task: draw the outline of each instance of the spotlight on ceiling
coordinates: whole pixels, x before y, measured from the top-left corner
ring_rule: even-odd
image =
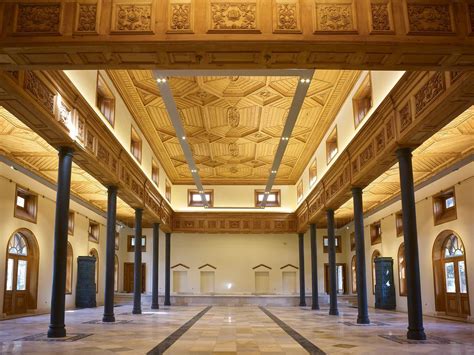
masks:
[[[198,171],[195,169],[191,169],[192,174],[193,173],[196,173]]]
[[[156,79],[157,83],[165,83],[166,82],[166,78],[158,78]]]
[[[311,79],[309,78],[301,78],[300,81],[301,83],[306,84],[310,83]]]
[[[181,140],[186,140],[186,137],[184,136],[180,137],[183,139]]]
[[[282,137],[281,140],[284,141],[288,141],[289,139],[289,137]]]
[[[271,172],[272,174],[276,174],[278,172],[276,170],[272,170]]]

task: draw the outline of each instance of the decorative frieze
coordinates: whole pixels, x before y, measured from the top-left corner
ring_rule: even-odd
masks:
[[[112,33],[153,33],[154,16],[152,3],[150,2],[125,3],[117,1],[113,3],[112,16]]]
[[[314,19],[314,32],[335,33],[357,33],[355,6],[353,2],[345,0],[339,1],[341,0],[318,0],[315,2]]]
[[[394,31],[393,24],[393,18],[391,1],[387,0],[373,0],[370,4],[370,19],[371,33],[375,34],[379,33],[384,34],[389,33]]]
[[[260,32],[258,28],[257,7],[257,1],[239,1],[235,0],[230,2],[222,1],[210,1],[210,21],[209,32]]]
[[[168,32],[175,33],[193,33],[193,17],[194,17],[192,0],[170,0],[168,8]]]
[[[408,28],[408,34],[448,34],[453,33],[454,25],[452,21],[451,5],[447,4],[430,4],[414,2],[409,2],[406,9]]]
[[[60,34],[61,16],[61,3],[39,3],[37,4],[18,4],[16,9],[14,30],[17,34],[26,34],[30,35],[35,34],[48,35],[56,35]]]
[[[100,4],[96,2],[91,3],[87,2],[81,2],[76,4],[76,8],[75,31],[82,34],[98,34],[98,24]]]
[[[35,100],[49,112],[52,114],[54,113],[54,106],[55,96],[53,92],[44,84],[34,72],[30,71],[25,71],[24,86],[25,90],[35,98]]]
[[[436,72],[427,82],[426,84],[421,87],[419,91],[415,95],[415,114],[418,115],[434,100],[442,93],[445,91],[445,87],[444,72]]]
[[[402,108],[399,112],[398,117],[399,117],[400,131],[401,132],[403,131],[411,124],[412,120],[410,106],[408,101]]]
[[[299,0],[273,0],[274,15],[273,24],[273,33],[301,33],[301,23],[300,15]]]

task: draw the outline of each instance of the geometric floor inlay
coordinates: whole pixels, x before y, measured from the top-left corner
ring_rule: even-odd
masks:
[[[47,337],[47,333],[41,333],[37,334],[23,337],[18,339],[13,340],[16,341],[36,341],[57,342],[73,342],[87,337],[92,335],[94,334],[76,333],[75,334],[71,333],[69,334],[64,337],[58,338],[49,338]]]
[[[462,343],[454,341],[441,337],[434,336],[430,336],[425,340],[414,340],[408,339],[407,340],[406,335],[378,335],[381,337],[388,340],[401,344],[462,344]]]

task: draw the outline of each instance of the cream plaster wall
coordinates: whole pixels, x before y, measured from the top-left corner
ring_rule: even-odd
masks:
[[[316,182],[320,180],[352,140],[357,132],[364,126],[368,119],[373,113],[390,91],[400,79],[404,73],[403,71],[371,71],[373,105],[362,122],[355,129],[353,110],[352,99],[369,72],[364,70],[337,115],[309,162],[302,175],[299,181],[303,181],[303,198],[298,201],[298,205],[303,201],[315,185],[310,186],[309,181],[309,168],[316,157],[317,164],[317,178]],[[338,152],[328,165],[326,155],[326,142],[327,138],[332,132],[335,126],[337,129]]]
[[[214,207],[254,207],[254,193],[255,189],[265,189],[264,185],[206,185],[205,189],[214,189]],[[281,207],[268,207],[263,210],[255,210],[255,212],[293,212],[296,208],[296,187],[293,185],[276,185],[272,188],[281,190]],[[195,189],[194,185],[174,185],[172,188],[172,194],[173,208],[177,211],[204,211],[209,212],[216,211],[221,212],[226,210],[224,209],[215,210],[196,207],[188,207],[188,197],[187,193],[188,189]]]
[[[12,169],[4,163],[0,163],[0,203],[2,213],[0,213],[0,284],[2,288],[0,295],[1,314],[3,311],[3,301],[5,285],[6,265],[6,252],[9,239],[14,232],[21,228],[29,229],[35,236],[39,246],[39,257],[38,304],[37,313],[49,311],[51,292],[55,209],[56,192],[18,171]],[[73,287],[72,294],[66,296],[66,308],[75,308],[75,294],[77,275],[77,256],[87,256],[90,249],[97,248],[99,255],[99,291],[97,295],[97,303],[101,305],[103,301],[105,274],[105,218],[71,200],[70,209],[75,211],[75,224],[74,235],[67,237],[73,249]],[[27,187],[33,192],[38,193],[38,205],[37,224],[13,217],[14,211],[15,190],[17,183],[23,187]],[[99,244],[88,242],[88,230],[89,218],[100,223],[100,237]]]
[[[468,283],[471,291],[470,299],[471,317],[474,311],[474,296],[472,292],[474,285],[474,265],[472,257],[474,250],[474,161],[429,185],[415,192],[421,280],[423,307],[423,314],[430,315],[435,315],[434,285],[432,261],[432,252],[435,239],[443,230],[453,230],[460,236],[464,244],[466,256]],[[401,201],[397,201],[384,209],[364,219],[365,229],[364,228],[366,260],[368,300],[370,306],[374,306],[375,298],[371,291],[371,257],[374,250],[379,250],[384,257],[391,257],[394,261],[394,276],[396,288],[396,296],[397,310],[407,311],[406,297],[399,295],[398,261],[397,257],[399,247],[403,241],[403,236],[396,238],[395,213],[401,210]],[[431,196],[454,185],[457,207],[457,219],[435,226],[433,217]],[[370,242],[370,224],[379,220],[381,221],[382,231],[382,243],[372,246]],[[350,234],[354,228],[352,224],[348,230],[344,230],[344,238],[349,242]],[[345,262],[349,265],[354,252],[349,252]]]
[[[163,197],[165,196],[165,181],[167,177],[166,173],[157,157],[153,153],[149,144],[144,138],[143,134],[135,122],[126,105],[110,79],[104,71],[100,71],[102,76],[113,93],[116,101],[115,112],[115,120],[114,127],[112,127],[96,106],[96,97],[97,79],[98,75],[97,70],[72,70],[64,72],[89,104],[102,119],[108,128],[113,132],[115,136],[121,144],[124,150],[134,159],[130,152],[131,136],[131,129],[132,125],[142,139],[142,158],[141,163],[137,161],[142,170],[151,181],[152,156],[158,164],[160,171],[158,188]]]

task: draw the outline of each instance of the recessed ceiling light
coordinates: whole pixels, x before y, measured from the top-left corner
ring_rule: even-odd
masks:
[[[272,170],[271,172],[272,174],[276,174],[277,171],[276,170]]]
[[[184,136],[182,136],[182,140],[185,140],[187,138]]]
[[[156,82],[157,81],[159,83],[165,83],[166,82],[166,78],[157,78]]]

